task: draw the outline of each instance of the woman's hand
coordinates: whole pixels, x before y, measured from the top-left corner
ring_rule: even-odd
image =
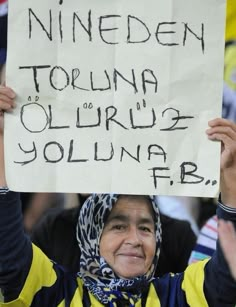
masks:
[[[15,104],[14,100],[16,96],[14,92],[11,88],[4,86],[0,86],[0,185],[1,187],[6,186],[7,186],[5,177],[4,158],[4,150],[3,137],[4,117],[4,112],[6,111],[8,112],[12,111],[15,106]]]
[[[210,128],[207,131],[208,138],[211,140],[217,140],[222,142],[221,159],[221,165],[220,163],[221,171],[221,196],[222,202],[226,205],[231,207],[236,208],[236,124],[228,120],[220,118],[212,120],[209,123]]]
[[[11,111],[12,111],[15,106],[15,104],[14,100],[16,96],[14,91],[10,88],[2,85],[0,87],[0,133],[4,132],[3,131],[3,113],[6,111],[10,112]]]

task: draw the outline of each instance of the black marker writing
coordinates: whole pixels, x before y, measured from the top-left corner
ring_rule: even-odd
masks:
[[[65,19],[71,26],[71,33],[67,32],[65,37],[65,34],[63,20],[63,11],[55,12],[50,9],[48,11],[48,20],[43,22],[42,20],[46,16],[40,16],[32,8],[28,8],[28,17],[29,39],[33,39],[33,30],[38,24],[43,32],[50,41],[57,40],[57,30],[60,35],[61,42],[65,41],[67,43],[72,39],[73,44],[81,42],[81,38],[86,39],[88,43],[93,43],[93,36],[99,36],[102,42],[107,45],[128,44],[147,43],[151,40],[161,46],[168,47],[179,46],[186,47],[189,36],[193,39],[200,43],[202,53],[204,53],[205,47],[205,28],[204,23],[200,23],[192,25],[188,22],[166,21],[157,23],[155,29],[151,28],[147,21],[140,18],[140,17],[129,14],[125,16],[114,14],[107,14],[98,16],[90,9],[87,13],[86,21],[82,21],[82,19],[77,12],[71,12]],[[122,24],[126,26],[126,31],[120,31]],[[193,28],[199,27],[200,24],[200,31],[193,30]],[[126,37],[121,37],[123,32]],[[121,40],[116,40],[119,36]],[[112,31],[112,35],[108,34]]]
[[[197,165],[195,163],[191,162],[183,162],[180,166],[181,170],[180,177],[181,180],[180,181],[181,184],[196,184],[201,183],[204,179],[205,178],[195,173],[198,169]]]
[[[111,90],[119,91],[120,88],[124,88],[126,86],[131,89],[134,94],[141,92],[144,94],[151,93],[149,92],[157,93],[158,87],[158,80],[156,74],[153,70],[149,69],[145,69],[139,74],[133,69],[130,70],[130,74],[127,76],[122,72],[115,68],[110,72],[105,69],[103,72],[103,77],[101,77],[101,73],[92,71],[87,72],[81,76],[81,72],[79,68],[74,68],[70,71],[67,71],[64,67],[60,66],[40,65],[34,65],[32,66],[19,66],[19,70],[32,70],[33,74],[33,85],[37,93],[41,92],[40,91],[40,84],[43,83],[45,87],[48,83],[53,89],[57,91],[61,91],[65,90],[69,86],[71,86],[73,90],[92,91],[113,91]],[[85,79],[87,82],[87,86],[85,87],[78,84],[80,77]],[[100,76],[99,81],[102,80],[102,85],[95,84],[96,75]],[[58,74],[60,77],[60,85],[58,82]],[[43,74],[39,74],[38,70],[43,71]],[[48,74],[48,78],[45,78],[45,74]],[[141,83],[139,89],[137,83]],[[153,90],[150,90],[152,86]]]
[[[156,128],[161,131],[167,131],[187,129],[187,126],[175,127],[171,126],[166,128],[157,128],[156,114],[158,112],[153,108],[149,108],[145,113],[145,118],[143,118],[140,107],[138,107],[138,110],[133,109],[129,109],[126,114],[124,112],[122,116],[118,116],[118,108],[111,106],[104,108],[99,107],[93,110],[93,104],[85,102],[83,108],[79,107],[75,110],[75,114],[76,114],[74,126],[80,129],[86,128],[89,129],[98,127],[102,127],[109,131],[111,130],[114,125],[119,127],[124,130],[151,129]],[[67,123],[61,123],[62,119],[55,116],[53,105],[44,106],[36,102],[24,104],[21,108],[20,117],[21,123],[26,130],[31,133],[40,133],[48,129],[68,129],[72,126]],[[176,126],[179,120],[193,119],[195,117],[189,116],[179,116],[173,118],[175,122],[174,126]],[[84,116],[86,121],[83,120],[83,112],[91,112],[92,117]],[[172,108],[168,108],[163,112],[167,113],[173,110]],[[124,115],[126,115],[126,121],[122,122]],[[144,99],[144,108],[148,108]],[[179,115],[180,111],[174,109]],[[37,118],[36,122],[31,119]],[[148,119],[148,114],[150,115]]]
[[[163,176],[163,172],[169,171],[170,170],[169,167],[154,167],[150,169],[152,173],[151,177],[153,178],[153,183],[155,188],[157,188],[157,183],[159,178],[165,179],[169,179],[170,177],[169,175],[165,175],[165,172]]]
[[[175,112],[177,116],[171,117],[171,121],[173,121],[175,122],[171,125],[169,127],[160,129],[162,131],[169,131],[180,130],[184,130],[188,128],[188,126],[177,126],[177,125],[179,122],[180,121],[188,119],[192,119],[195,117],[191,116],[180,116],[180,111],[174,108],[167,108],[162,112],[162,116],[163,118],[170,113],[172,113],[168,111],[174,111],[174,114]]]
[[[23,145],[19,143],[18,145],[21,154],[23,152],[27,157],[31,154],[32,156],[27,160],[19,162],[15,162],[23,166],[27,164],[32,163],[37,159],[44,158],[45,162],[50,163],[59,163],[63,161],[70,163],[84,163],[92,160],[98,162],[103,162],[113,160],[115,159],[121,163],[122,163],[128,159],[137,163],[141,163],[147,160],[147,156],[149,161],[159,161],[161,160],[166,161],[166,153],[162,146],[158,144],[151,144],[147,146],[139,144],[113,147],[115,145],[111,142],[95,142],[90,144],[89,149],[86,153],[88,157],[80,157],[80,148],[83,149],[83,144],[77,139],[70,139],[69,142],[64,140],[62,142],[56,141],[52,141],[45,143],[42,147],[36,144],[35,141],[32,141],[32,148],[29,150],[23,149]]]
[[[64,155],[64,148],[58,142],[52,141],[53,142],[48,142],[44,147],[44,149],[43,154],[46,162],[51,163],[57,163],[61,161],[63,159]],[[50,154],[48,152],[50,149],[52,153],[53,152],[52,156],[50,159]],[[57,154],[55,153],[58,153],[58,157],[53,157]]]
[[[15,162],[13,163],[20,164],[23,166],[36,160],[37,158],[37,152],[35,144],[35,142],[32,142],[33,148],[29,150],[27,150],[23,149],[20,143],[18,143],[18,145],[21,151],[25,154],[29,154],[33,153],[33,157],[29,160],[21,161],[22,162],[17,161],[13,161]]]

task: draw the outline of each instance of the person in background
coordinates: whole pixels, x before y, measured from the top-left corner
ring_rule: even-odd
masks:
[[[199,233],[199,228],[197,223],[199,215],[200,203],[199,199],[195,197],[170,196],[157,196],[157,200],[159,204],[160,211],[164,214],[170,217],[180,220],[185,220],[189,222],[191,226],[192,230],[195,234],[197,237]]]
[[[227,4],[226,19],[225,39],[226,42],[234,40],[236,40],[236,7],[235,0],[227,0]]]
[[[216,215],[215,215],[210,218],[209,218],[205,224],[201,229],[195,246],[194,247],[193,251],[191,253],[189,260],[189,264],[202,260],[206,259],[211,257],[216,249],[216,244],[218,236],[218,229],[217,225],[218,223],[218,219]]]
[[[22,210],[24,218],[24,226],[26,231],[30,234],[41,218],[45,215],[47,211],[52,208],[56,208],[58,210],[64,207],[65,198],[63,193],[21,193]]]

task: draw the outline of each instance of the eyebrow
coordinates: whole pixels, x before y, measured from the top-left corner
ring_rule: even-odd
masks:
[[[116,215],[112,216],[107,220],[106,225],[113,221],[120,221],[127,222],[131,219],[125,215],[119,214]],[[148,218],[150,217],[142,217],[144,218],[140,218],[138,221],[139,224],[150,224],[154,225],[155,223],[152,217]]]

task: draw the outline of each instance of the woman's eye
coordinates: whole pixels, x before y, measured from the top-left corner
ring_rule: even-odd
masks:
[[[121,230],[125,229],[125,225],[117,224],[118,225],[113,225],[113,227],[112,228],[116,230]]]
[[[145,232],[151,232],[151,229],[149,227],[143,226],[139,228],[141,229],[141,230]]]

